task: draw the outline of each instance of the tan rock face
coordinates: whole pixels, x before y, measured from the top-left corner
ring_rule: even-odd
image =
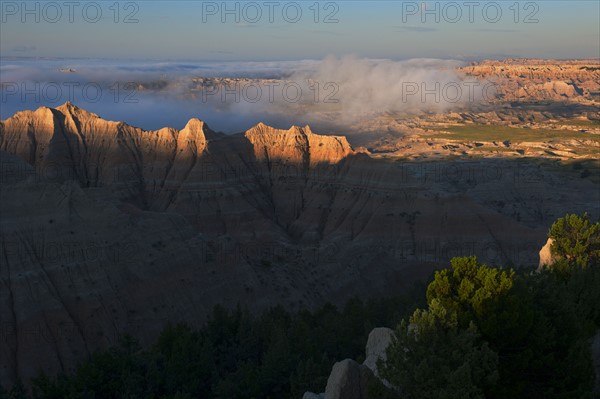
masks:
[[[419,278],[427,278],[433,269],[448,265],[450,257],[474,254],[490,264],[537,264],[537,249],[552,221],[568,212],[591,212],[600,200],[592,182],[566,180],[533,164],[502,160],[406,162],[373,158],[364,153],[355,153],[343,137],[319,136],[306,127],[279,130],[260,125],[238,136],[215,133],[199,120],[191,120],[183,130],[144,131],[121,122],[110,122],[68,103],[56,109],[43,108],[18,114],[0,124],[0,320],[4,342],[0,347],[0,382],[7,385],[19,378],[25,381],[37,373],[38,366],[50,373],[69,370],[89,352],[114,344],[121,333],[131,333],[148,345],[168,321],[200,325],[216,303],[232,306],[242,302],[256,312],[279,303],[291,309],[310,308],[326,302],[341,304],[351,297],[396,294]]]
[[[589,101],[600,91],[600,63],[596,60],[566,61],[528,60],[505,60],[501,61],[485,61],[458,69],[465,75],[487,80],[497,85],[498,100],[509,101],[523,100],[528,101],[557,100],[562,101],[566,100]]]
[[[554,241],[552,238],[548,238],[547,242],[546,243],[542,248],[539,253],[539,269],[552,265],[556,260],[552,254],[551,252],[551,248]]]
[[[286,131],[272,128],[263,124],[259,124],[245,133],[245,137],[251,142],[254,147],[256,159],[270,161],[274,160],[292,162],[300,162],[305,168],[313,168],[321,164],[334,164],[354,153],[346,138],[341,136],[323,136],[314,134],[308,126],[301,128],[295,126]]]

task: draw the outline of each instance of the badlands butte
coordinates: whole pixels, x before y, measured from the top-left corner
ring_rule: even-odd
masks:
[[[151,132],[120,122],[108,121],[73,104],[20,112],[0,124],[0,384],[9,385],[18,379],[29,380],[40,368],[50,373],[70,370],[88,353],[114,344],[126,332],[149,344],[169,321],[201,325],[215,304],[244,305],[257,312],[280,303],[290,309],[311,308],[329,301],[338,305],[355,296],[365,298],[398,293],[447,263],[452,256],[474,255],[491,264],[536,266],[551,223],[568,212],[599,216],[600,66],[597,61],[554,61],[509,60],[504,62],[484,62],[460,68],[459,74],[496,82],[503,89],[493,101],[443,113],[385,114],[357,123],[349,137],[317,134],[307,126],[282,130],[259,124],[242,133],[227,135],[212,130],[199,119],[191,119],[182,130],[167,128]]]

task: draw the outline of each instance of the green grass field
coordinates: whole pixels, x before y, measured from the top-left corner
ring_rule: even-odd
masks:
[[[576,139],[581,140],[586,139],[600,142],[600,135],[597,135],[567,130],[539,129],[518,128],[506,126],[488,125],[463,125],[437,129],[449,132],[450,133],[435,133],[429,137],[435,138],[469,142],[482,141],[493,141],[502,142],[507,140],[513,142],[541,142],[567,140]]]
[[[585,128],[600,128],[600,121],[592,120],[571,120],[567,121],[562,121],[555,123],[558,125],[563,125],[580,127]]]
[[[487,147],[483,146],[485,147],[478,147],[472,148],[472,151],[479,152],[495,152],[508,153],[512,153],[517,154],[516,150],[512,148],[502,147]]]

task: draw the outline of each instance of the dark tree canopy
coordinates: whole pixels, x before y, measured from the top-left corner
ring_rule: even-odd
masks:
[[[472,322],[466,330],[459,328],[455,311],[445,309],[437,299],[433,299],[427,310],[416,310],[409,320],[409,325],[405,320],[397,327],[394,340],[388,348],[388,361],[380,364],[381,373],[389,382],[402,389],[403,397],[414,399],[452,399],[456,398],[475,399],[484,398],[484,388],[493,385],[498,379],[497,365],[498,357],[488,344],[481,341],[477,329]]]
[[[351,357],[362,362],[367,335],[374,327],[396,325],[395,336],[387,351],[388,361],[378,363],[383,376],[401,390],[390,390],[379,382],[370,387],[373,398],[382,399],[507,399],[593,399],[594,375],[589,340],[600,328],[600,227],[599,223],[590,223],[588,216],[567,215],[554,223],[548,235],[556,241],[551,250],[558,261],[544,270],[501,268],[482,264],[474,257],[453,258],[449,267],[436,272],[429,285],[402,296],[366,302],[352,300],[342,310],[328,304],[313,312],[303,311],[292,313],[278,307],[258,316],[241,309],[231,310],[216,306],[207,324],[196,330],[184,325],[167,326],[153,346],[142,349],[132,337],[123,337],[120,344],[107,350],[91,354],[73,372],[56,376],[41,375],[31,383],[35,398],[241,398],[301,398],[304,391],[323,392],[333,363]],[[20,383],[8,390],[0,388],[0,398],[25,398],[29,395]]]
[[[551,252],[553,256],[559,259],[559,263],[562,268],[575,266],[580,267],[587,267],[590,265],[598,265],[600,262],[600,222],[592,223],[586,213],[582,216],[574,214],[568,214],[564,217],[557,220],[549,230],[548,237],[554,240],[551,248]]]
[[[546,399],[591,398],[594,375],[591,361],[590,338],[600,327],[600,270],[596,268],[581,268],[581,259],[593,259],[589,254],[595,229],[575,219],[567,226],[578,226],[575,236],[585,238],[584,243],[566,247],[575,247],[578,261],[568,263],[571,272],[566,275],[553,267],[541,272],[495,268],[479,263],[475,257],[453,258],[449,268],[438,271],[427,289],[428,309],[417,309],[410,319],[399,324],[395,333],[395,339],[388,349],[388,360],[380,365],[384,376],[398,387],[407,398],[477,398],[500,399],[511,398]],[[579,251],[582,245],[587,249]]]
[[[451,259],[451,268],[441,270],[435,273],[434,279],[427,288],[427,300],[430,305],[435,299],[444,307],[457,313],[459,320],[463,326],[472,318],[482,318],[486,312],[490,310],[493,304],[497,301],[512,288],[515,274],[514,270],[506,270],[495,268],[479,263],[476,257],[460,257]]]

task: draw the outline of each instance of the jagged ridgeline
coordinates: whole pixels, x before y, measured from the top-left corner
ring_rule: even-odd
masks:
[[[473,255],[492,264],[538,265],[537,252],[546,240],[547,227],[566,212],[593,213],[600,199],[597,187],[589,179],[565,179],[559,169],[544,169],[532,160],[492,159],[443,160],[419,162],[375,158],[365,151],[354,150],[344,137],[314,134],[308,127],[280,130],[260,124],[240,134],[226,135],[211,130],[201,121],[193,118],[181,131],[170,127],[151,132],[119,122],[110,122],[68,103],[60,107],[21,112],[0,123],[0,285],[0,321],[3,343],[0,347],[0,382],[28,381],[40,369],[53,373],[69,370],[90,352],[114,345],[125,332],[137,337],[143,346],[153,343],[167,322],[188,322],[192,327],[202,325],[215,304],[235,307],[239,302],[258,312],[279,303],[288,309],[315,308],[327,302],[342,304],[355,295],[364,298],[402,292],[456,255]]]

